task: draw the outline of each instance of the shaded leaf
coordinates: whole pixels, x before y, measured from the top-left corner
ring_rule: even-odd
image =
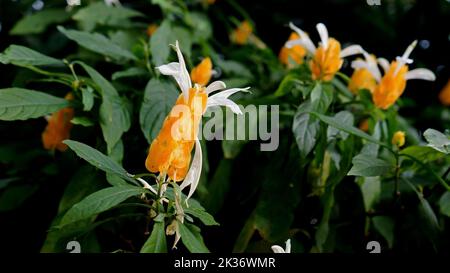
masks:
[[[174,105],[179,93],[173,84],[153,78],[149,81],[145,89],[144,98],[140,111],[139,119],[142,131],[149,144],[157,136],[162,126],[164,120]]]
[[[57,111],[65,107],[69,106],[69,102],[67,100],[44,93],[27,89],[17,88],[7,88],[5,89],[0,89],[0,120],[23,120],[40,117]]]
[[[20,66],[46,66],[63,65],[62,61],[45,55],[26,47],[18,45],[11,45],[2,53],[0,53],[0,63],[7,64],[12,64]]]
[[[105,211],[119,204],[132,196],[136,196],[146,192],[146,190],[140,187],[128,186],[117,186],[103,189],[92,194],[88,196],[68,210],[61,220],[59,224],[60,227],[85,219]]]
[[[167,247],[164,221],[160,222],[156,222],[154,223],[152,232],[150,236],[144,244],[140,251],[140,253],[167,253]]]
[[[388,173],[394,169],[394,166],[388,162],[384,160],[375,157],[367,154],[360,154],[355,156],[352,161],[353,165],[351,169],[348,174],[349,175],[357,176],[372,177],[377,176],[384,175]]]
[[[58,26],[58,30],[62,33],[68,38],[76,42],[81,46],[87,49],[95,52],[102,55],[108,56],[115,59],[119,59],[138,60],[132,53],[116,44],[109,39],[103,35],[98,33],[92,33],[74,30],[68,30],[61,26]]]

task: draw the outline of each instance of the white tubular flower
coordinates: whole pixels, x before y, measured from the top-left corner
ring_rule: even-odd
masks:
[[[271,248],[274,253],[291,253],[291,240],[289,238],[286,242],[286,245],[284,250],[281,246],[277,245],[273,245]]]
[[[230,108],[235,114],[242,114],[237,104],[228,97],[240,91],[246,92],[249,88],[238,88],[226,89],[225,83],[221,81],[217,81],[213,82],[206,87],[197,84],[193,86],[191,78],[186,65],[177,40],[174,46],[173,46],[177,53],[178,61],[156,67],[160,74],[172,76],[178,84],[182,94],[177,103],[183,102],[192,108],[198,107],[202,107],[200,115],[196,116],[194,110],[194,115],[198,119],[206,111],[208,107],[217,106],[224,106]],[[200,178],[202,167],[202,155],[201,144],[196,135],[195,138],[195,150],[193,158],[189,168],[183,179],[180,175],[173,175],[174,181],[184,180],[179,188],[184,189],[190,187],[189,192],[187,196],[186,201],[192,196],[196,189]],[[194,99],[199,99],[200,103],[194,103]],[[198,120],[192,120],[192,124],[197,124]],[[152,157],[152,146],[148,155]],[[214,91],[215,94],[211,95]]]

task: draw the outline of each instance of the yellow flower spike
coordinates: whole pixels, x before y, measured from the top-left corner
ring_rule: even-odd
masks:
[[[405,142],[405,132],[401,131],[396,131],[392,138],[392,144],[400,148],[400,147],[404,146]]]
[[[339,42],[335,39],[328,36],[328,31],[324,24],[320,23],[316,26],[318,32],[320,36],[321,42],[317,49],[306,33],[291,23],[290,23],[289,27],[299,35],[299,39],[286,42],[286,47],[291,48],[297,45],[302,45],[312,57],[312,58],[309,64],[312,72],[312,79],[317,80],[330,81],[339,70],[343,63],[343,58],[353,55],[363,53],[363,49],[358,45],[352,45],[342,50]]]
[[[439,99],[442,104],[446,106],[450,106],[450,78],[449,80],[445,86],[439,94]]]
[[[69,107],[68,108],[64,108],[54,113],[49,117],[47,126],[42,134],[42,140],[44,148],[48,150],[54,150],[56,149],[62,152],[67,149],[67,145],[63,143],[63,141],[70,138],[70,131],[73,125],[70,120],[74,117],[74,109]],[[68,93],[65,97],[66,100],[73,100],[73,93]]]
[[[244,21],[232,32],[231,36],[231,40],[235,43],[239,45],[242,45],[247,44],[248,41],[250,36],[253,32],[253,28],[249,22],[248,21]]]
[[[373,95],[373,99],[374,103],[377,107],[382,109],[386,109],[393,105],[397,100],[403,93],[406,86],[406,75],[408,71],[408,66],[399,63],[395,61],[393,61],[387,73],[384,75],[379,84],[375,89]]]
[[[382,58],[378,58],[378,63],[383,67],[385,74],[381,79],[378,79],[380,73],[377,67],[372,67],[369,70],[379,83],[374,90],[372,95],[374,104],[379,108],[386,109],[393,105],[403,93],[405,89],[407,80],[415,79],[419,79],[431,81],[435,81],[435,77],[434,73],[427,69],[421,68],[410,70],[407,64],[411,64],[413,60],[408,58],[418,42],[416,41],[410,44],[403,55],[396,58],[391,64],[386,60]]]
[[[341,47],[340,43],[336,40],[332,38],[328,38],[328,45],[326,48],[322,45],[317,49],[312,60],[310,62],[310,66],[312,73],[312,78],[315,80],[321,80],[328,81],[332,80],[334,76],[340,69],[343,63],[343,59],[340,57]]]
[[[148,25],[148,26],[146,30],[146,33],[148,37],[152,36],[156,31],[158,29],[158,25],[156,24],[152,24]]]
[[[377,83],[375,79],[372,75],[367,69],[363,68],[362,69],[358,69],[354,71],[351,77],[348,87],[350,91],[354,94],[357,94],[359,90],[364,89],[368,89],[372,94],[377,85]]]
[[[212,71],[213,73],[211,59],[208,57],[202,60],[191,72],[191,76],[192,82],[196,83],[202,86],[206,86],[209,82],[212,76]]]
[[[178,62],[173,62],[156,68],[161,74],[172,76],[176,81],[179,86],[181,93],[171,111],[164,121],[161,129],[158,135],[151,144],[145,163],[146,168],[151,172],[159,172],[160,174],[167,175],[174,181],[183,181],[179,188],[182,190],[189,186],[190,188],[186,200],[190,198],[194,192],[199,182],[202,166],[202,155],[201,146],[197,136],[202,116],[208,107],[217,106],[225,106],[231,109],[235,114],[243,114],[237,104],[232,101],[228,97],[238,92],[248,90],[248,88],[235,88],[224,90],[227,86],[221,81],[215,81],[205,87],[198,84],[192,85],[192,80],[199,81],[199,79],[191,79],[189,73],[186,68],[185,61],[180,49],[178,41],[176,41],[175,48],[178,58]],[[192,74],[201,75],[202,81],[204,76],[202,72],[209,66],[207,59],[205,62],[199,66],[198,71]],[[195,146],[194,155],[191,163],[191,153]]]
[[[305,48],[303,46],[299,45],[294,45],[293,47],[289,48],[285,47],[284,45],[280,51],[279,56],[279,58],[280,62],[290,68],[295,64],[299,64],[303,63],[303,60],[307,52]],[[296,40],[300,39],[300,37],[296,32],[292,32],[290,36],[289,37],[288,41]]]

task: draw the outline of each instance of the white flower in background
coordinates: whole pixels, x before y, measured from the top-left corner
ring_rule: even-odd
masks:
[[[66,1],[68,8],[70,8],[76,6],[80,6],[81,4],[81,0],[66,0]]]
[[[286,242],[286,246],[284,250],[281,246],[277,245],[273,245],[271,248],[274,253],[291,253],[291,241],[289,238]]]

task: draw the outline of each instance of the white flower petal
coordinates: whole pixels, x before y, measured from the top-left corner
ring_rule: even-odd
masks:
[[[289,238],[286,242],[286,247],[285,252],[287,253],[291,253],[291,241]]]
[[[367,70],[370,72],[377,82],[380,82],[381,80],[381,73],[378,67],[376,59],[365,51],[364,49],[362,53],[365,57],[365,58],[367,65]]]
[[[277,245],[273,245],[271,248],[274,253],[285,253],[285,251],[281,246]]]
[[[192,81],[191,83],[190,75],[186,67],[184,59],[182,53],[180,49],[178,40],[177,40],[175,45],[175,49],[177,53],[179,64],[179,80],[177,80],[178,83],[183,93],[186,102],[187,100],[188,102],[189,94],[189,90],[192,86]]]
[[[213,95],[208,98],[207,105],[207,109],[208,107],[217,106],[225,106],[230,108],[234,113],[238,114],[242,114],[241,110],[240,109],[237,104],[230,100],[228,97],[236,93],[241,91],[246,92],[248,91],[249,87],[245,88],[235,88],[224,90]]]
[[[318,23],[316,26],[316,28],[319,34],[321,40],[322,46],[325,48],[323,49],[327,49],[328,45],[328,39],[329,37],[328,32],[326,26],[322,23]]]
[[[351,45],[342,50],[340,54],[340,57],[343,58],[353,55],[360,54],[362,54],[364,51],[360,45]]]
[[[206,87],[206,93],[209,94],[216,91],[221,90],[226,88],[226,84],[222,81],[214,81]]]
[[[202,153],[200,141],[199,142],[198,137],[195,141],[195,150],[193,159],[189,170],[183,182],[180,186],[181,190],[182,190],[188,186],[190,186],[190,189],[188,195],[186,199],[186,204],[188,199],[192,196],[196,189],[200,178],[202,167]]]
[[[435,74],[431,71],[427,69],[423,68],[418,68],[416,69],[411,70],[406,74],[405,78],[406,80],[417,79],[425,80],[430,81],[435,81],[436,79],[436,78]]]
[[[290,28],[293,30],[300,36],[301,44],[303,46],[312,54],[314,54],[316,50],[316,48],[311,40],[307,34],[299,28],[294,25],[295,24],[289,23]],[[296,45],[288,42],[286,45],[289,49],[291,47],[287,45]]]
[[[389,69],[390,65],[389,61],[387,59],[383,58],[378,58],[377,61],[379,65],[383,68],[385,74],[386,73],[387,73]]]
[[[162,65],[155,68],[158,69],[160,73],[164,75],[168,75],[172,76],[177,75],[180,73],[179,70],[179,63],[177,62],[171,62],[171,63],[164,65]]]
[[[368,64],[363,60],[360,59],[352,61],[351,66],[352,68],[356,70],[357,69],[363,69],[363,68],[367,69]]]
[[[227,98],[217,97],[219,98],[208,99],[207,108],[215,106],[224,106],[230,108],[233,113],[238,114],[242,114],[242,112],[237,104],[231,100]]]

